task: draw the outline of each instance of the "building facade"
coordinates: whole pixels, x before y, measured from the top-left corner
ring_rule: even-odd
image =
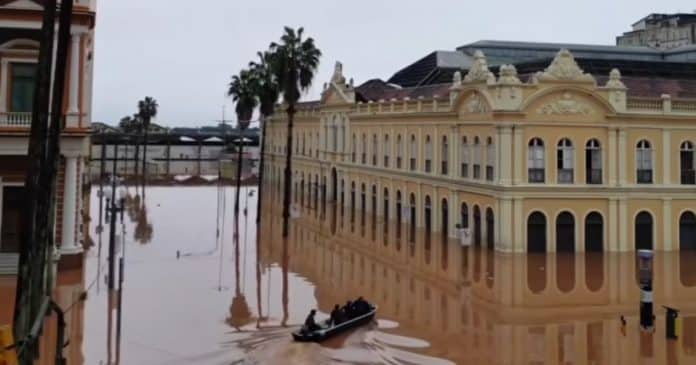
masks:
[[[19,238],[22,227],[23,189],[28,160],[27,155],[39,44],[39,39],[43,13],[42,1],[19,0],[0,2],[0,205],[2,209],[0,213],[0,274],[15,273],[19,248]],[[94,28],[96,4],[95,0],[75,0],[68,59],[67,87],[65,98],[66,125],[61,137],[61,159],[58,176],[56,223],[56,238],[61,256],[72,262],[78,262],[69,258],[79,256],[82,251],[82,243],[86,229],[84,222],[88,214],[84,208],[86,178],[89,150],[89,136],[91,116],[92,80],[94,53]]]
[[[617,37],[616,44],[620,46],[647,46],[666,50],[690,45],[696,45],[696,12],[692,13],[662,14],[650,14],[632,25],[632,30]]]
[[[568,50],[559,50],[553,59],[534,71],[524,64],[525,74],[509,63],[491,70],[483,53],[475,51],[469,70],[453,72],[450,83],[376,89],[372,81],[358,87],[346,81],[339,63],[330,82],[326,84],[320,100],[301,104],[295,120],[293,155],[292,201],[299,206],[314,206],[323,211],[326,204],[335,204],[357,224],[364,224],[366,219],[395,221],[410,242],[416,242],[416,232],[456,237],[459,227],[470,230],[475,244],[506,252],[623,251],[646,248],[666,251],[696,248],[696,192],[694,148],[696,141],[696,100],[684,96],[696,91],[689,80],[667,80],[666,84],[681,85],[673,94],[654,94],[664,89],[661,80],[640,78],[635,68],[630,70],[632,77],[623,77],[617,68],[602,74],[584,72]],[[279,109],[268,125],[266,148],[268,160],[266,175],[271,183],[282,184],[287,126],[283,109]]]

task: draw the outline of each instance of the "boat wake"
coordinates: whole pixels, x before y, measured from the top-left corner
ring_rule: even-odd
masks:
[[[242,350],[246,354],[244,358],[231,363],[237,365],[286,364],[378,364],[409,365],[417,364],[454,365],[451,361],[430,356],[425,353],[430,346],[429,342],[419,339],[396,335],[385,332],[398,325],[392,322],[382,320],[329,339],[321,343],[304,343],[294,342],[291,337],[291,333],[296,327],[265,328],[233,333],[236,338],[230,340],[222,345]]]

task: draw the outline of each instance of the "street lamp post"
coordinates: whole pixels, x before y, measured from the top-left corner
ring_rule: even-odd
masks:
[[[249,120],[245,121],[239,120],[237,125],[239,129],[239,140],[238,153],[238,159],[236,187],[236,194],[234,210],[235,217],[238,217],[239,209],[240,194],[241,180],[242,160],[243,154],[243,131],[249,126],[250,122]]]

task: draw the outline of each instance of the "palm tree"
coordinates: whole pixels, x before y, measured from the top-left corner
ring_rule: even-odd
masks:
[[[142,168],[143,184],[145,184],[146,178],[146,159],[148,140],[148,132],[151,120],[151,118],[157,115],[158,106],[157,101],[153,98],[148,96],[138,102],[138,115],[141,119],[144,132],[143,153]]]
[[[260,106],[260,126],[262,130],[259,170],[259,184],[257,206],[257,217],[256,215],[257,228],[260,221],[260,215],[262,203],[263,178],[264,168],[266,132],[266,119],[274,113],[276,104],[278,100],[280,91],[275,70],[273,68],[275,61],[272,54],[268,52],[258,52],[259,63],[251,62],[250,65],[251,70],[258,82],[257,96]]]
[[[254,110],[258,104],[257,94],[258,86],[257,80],[254,75],[250,70],[242,70],[238,75],[234,75],[229,85],[228,94],[236,104],[235,109],[237,116],[239,130],[240,134],[239,139],[238,156],[236,197],[234,209],[235,217],[237,217],[239,212],[239,208],[243,147],[243,140],[242,131],[246,125],[248,125],[251,120]]]
[[[270,47],[273,54],[274,66],[284,101],[287,105],[286,113],[288,121],[286,151],[286,162],[284,178],[283,216],[283,237],[287,237],[289,230],[289,214],[292,179],[291,171],[293,124],[296,109],[296,105],[299,100],[301,92],[306,90],[310,87],[318,67],[321,51],[315,47],[314,40],[310,37],[303,40],[304,29],[300,27],[297,31],[289,27],[285,27],[285,33],[281,36],[280,43],[271,43]]]

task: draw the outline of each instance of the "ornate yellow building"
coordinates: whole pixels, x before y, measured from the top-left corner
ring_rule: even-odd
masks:
[[[367,221],[392,221],[407,242],[416,242],[416,232],[456,237],[460,227],[472,232],[473,243],[505,252],[608,251],[630,251],[640,247],[661,250],[696,249],[696,198],[694,146],[696,142],[696,98],[696,84],[678,71],[695,64],[630,61],[622,48],[615,46],[616,60],[602,60],[607,72],[584,72],[569,50],[556,48],[556,56],[543,65],[525,60],[514,65],[500,63],[492,68],[481,51],[472,52],[465,67],[451,67],[447,83],[422,83],[410,86],[396,86],[374,79],[354,88],[352,79],[347,83],[339,62],[319,101],[302,103],[295,121],[293,153],[293,204],[315,207],[322,214],[333,205],[361,228]],[[266,175],[275,184],[282,184],[287,126],[284,110],[280,107],[268,125],[266,146],[268,161]],[[674,70],[672,77],[655,76],[657,69]],[[619,68],[623,65],[631,74],[623,78]]]

